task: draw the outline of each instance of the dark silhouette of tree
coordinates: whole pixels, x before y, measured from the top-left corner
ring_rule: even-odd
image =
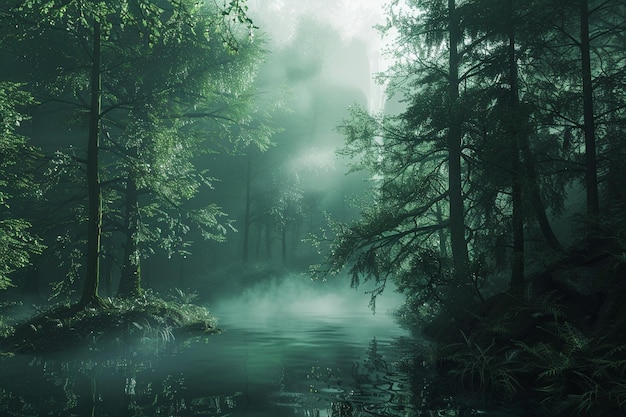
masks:
[[[585,180],[587,192],[587,209],[589,218],[594,218],[598,216],[600,208],[599,202],[598,185],[596,139],[592,81],[591,60],[590,32],[589,23],[589,0],[579,0],[580,4],[580,31],[581,70],[583,102],[583,110],[585,146]]]
[[[543,84],[544,90],[538,89],[532,93],[539,96],[544,119],[560,134],[563,147],[567,152],[564,156],[571,165],[570,172],[580,174],[587,196],[587,213],[591,225],[597,224],[599,215],[602,211],[601,194],[603,184],[609,177],[602,174],[606,171],[605,163],[609,158],[610,142],[605,134],[608,127],[614,125],[616,118],[621,118],[620,105],[615,106],[604,100],[605,88],[621,77],[623,65],[615,61],[623,35],[624,5],[618,1],[596,1],[582,0],[574,2],[535,2],[541,9],[539,20],[543,26],[541,41],[530,42],[537,63],[541,63],[530,76],[538,82],[537,86]],[[544,89],[550,85],[554,88],[551,92]]]
[[[355,170],[365,169],[373,175],[373,203],[364,203],[360,220],[350,224],[333,223],[325,238],[330,242],[328,263],[319,270],[333,274],[350,265],[353,285],[363,278],[377,281],[381,290],[390,276],[411,292],[420,292],[458,312],[453,300],[467,298],[469,288],[479,297],[486,273],[502,268],[505,258],[510,258],[511,288],[520,296],[525,284],[526,260],[541,255],[546,246],[559,253],[563,246],[552,229],[547,213],[562,210],[567,186],[581,177],[588,178],[593,149],[587,154],[584,137],[572,134],[575,127],[584,133],[584,90],[581,86],[580,43],[568,32],[579,27],[580,8],[567,4],[544,2],[501,2],[478,0],[459,3],[444,0],[431,2],[412,1],[402,6],[392,1],[384,29],[393,28],[400,35],[391,54],[395,61],[389,72],[380,77],[389,83],[389,92],[401,97],[407,109],[399,116],[369,115],[359,108],[338,129],[347,138],[343,154],[353,158]],[[615,2],[600,2],[588,14],[595,17],[591,38],[607,60],[615,56],[607,46],[616,47],[621,25],[608,12],[624,11]],[[539,229],[543,242],[528,239]],[[614,102],[612,113],[614,124],[620,111]],[[592,70],[601,73],[601,59]],[[585,186],[594,194],[592,183]],[[451,252],[451,263],[444,258]]]
[[[466,127],[466,90],[461,95],[460,86],[467,85],[474,72],[468,60],[473,46],[462,44],[461,16],[455,1],[427,3],[414,1],[409,10],[390,8],[388,26],[399,30],[399,47],[395,50],[396,64],[385,78],[389,81],[391,92],[402,95],[408,104],[405,112],[397,117],[371,116],[356,108],[352,117],[338,128],[346,138],[345,155],[360,159],[354,168],[370,170],[375,179],[374,204],[363,210],[362,220],[350,225],[337,225],[332,240],[329,272],[336,272],[345,265],[352,264],[352,284],[358,284],[361,276],[380,283],[373,295],[383,290],[388,276],[396,276],[399,281],[418,275],[421,267],[431,268],[422,262],[434,243],[440,248],[450,246],[451,262],[443,259],[436,276],[419,281],[431,296],[441,301],[444,291],[447,307],[459,313],[468,293],[476,292],[468,250],[467,195],[467,148],[469,139]],[[445,215],[441,204],[446,201]],[[449,238],[449,242],[440,242],[444,238]]]
[[[454,273],[457,283],[453,284],[465,290],[469,275],[469,258],[465,233],[465,209],[463,193],[461,159],[462,155],[463,128],[461,116],[462,112],[459,103],[459,88],[460,80],[459,76],[461,60],[458,48],[462,40],[462,31],[455,0],[448,0],[448,26],[447,30],[449,54],[448,67],[448,82],[449,94],[447,106],[449,110],[448,117],[447,145],[448,157],[448,189],[449,211],[449,226]],[[454,294],[455,299],[461,294]]]

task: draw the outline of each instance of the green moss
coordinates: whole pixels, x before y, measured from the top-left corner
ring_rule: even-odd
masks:
[[[132,299],[116,300],[107,299],[102,308],[86,308],[76,304],[61,304],[39,314],[27,321],[16,326],[13,334],[0,339],[0,346],[7,352],[39,353],[85,347],[91,350],[102,350],[114,345],[118,346],[152,341],[156,349],[161,348],[178,338],[218,332],[215,319],[207,309],[193,304],[159,298],[150,292],[146,292]]]

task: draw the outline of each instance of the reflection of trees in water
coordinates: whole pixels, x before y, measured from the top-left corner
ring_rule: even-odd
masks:
[[[265,375],[264,383],[247,393],[216,391],[207,393],[211,388],[189,376],[165,370],[162,365],[172,358],[153,355],[118,355],[109,359],[94,359],[56,360],[40,357],[33,358],[29,364],[27,358],[18,356],[2,361],[3,369],[18,370],[13,381],[0,381],[0,416],[12,417],[57,416],[139,417],[160,415],[181,417],[196,416],[220,417],[230,415],[245,415],[247,409],[272,417],[291,416],[316,417],[357,417],[372,416],[389,417],[429,415],[419,411],[415,404],[421,402],[419,391],[414,395],[415,377],[410,374],[424,367],[416,366],[411,353],[415,351],[414,341],[399,339],[391,344],[374,339],[354,363],[318,362],[303,369],[301,365],[314,356],[301,351],[295,358],[296,368],[291,368],[292,363],[287,362],[276,385],[276,375]]]
[[[414,343],[405,338],[394,341],[393,350],[395,358],[391,359],[382,354],[378,341],[374,338],[371,342],[363,358],[353,363],[350,378],[344,377],[339,369],[314,365],[305,377],[309,383],[308,392],[297,393],[285,391],[285,386],[281,384],[281,392],[272,400],[275,405],[291,408],[291,415],[310,417],[363,417],[367,416],[394,417],[410,417],[424,415],[415,405],[415,397],[412,392],[412,378],[410,371],[414,360],[410,359]]]
[[[237,409],[242,393],[237,392],[227,395],[209,395],[205,392],[194,391],[188,387],[184,375],[172,375],[160,376],[155,374],[153,361],[135,358],[122,358],[99,360],[88,359],[65,361],[35,357],[29,363],[20,380],[6,381],[11,383],[10,389],[0,387],[0,415],[8,417],[70,416],[72,415],[87,416],[135,417],[161,415],[185,417],[201,415],[215,417],[227,416]],[[3,367],[9,365],[13,359],[9,358],[4,360]]]

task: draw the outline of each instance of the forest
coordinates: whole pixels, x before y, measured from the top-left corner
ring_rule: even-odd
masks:
[[[228,326],[218,325],[212,306],[224,306],[242,323],[248,310],[320,299],[312,308],[325,315],[352,302],[338,288],[357,288],[374,314],[361,320],[376,322],[384,298],[396,293],[401,301],[390,314],[411,341],[392,372],[378,351],[388,345],[375,337],[369,344],[367,373],[351,372],[363,395],[344,389],[338,369],[315,362],[306,373],[308,395],[330,402],[325,411],[300,395],[287,415],[322,416],[620,416],[626,414],[626,166],[626,4],[621,0],[390,0],[381,4],[383,17],[373,28],[385,44],[374,52],[360,41],[340,39],[339,30],[313,18],[280,24],[295,24],[292,38],[279,48],[258,12],[273,5],[243,0],[4,0],[0,6],[0,277],[0,368],[16,369],[64,352],[136,354],[147,342],[161,357],[170,345],[180,344],[182,358],[199,337],[209,346],[228,334]],[[157,395],[145,387],[146,402],[139,401],[139,375],[156,365],[138,362],[133,371],[112,371],[81,358],[77,373],[91,384],[54,382],[64,392],[47,415],[113,416],[174,415],[247,415],[247,405],[270,395],[267,385],[256,394],[240,388],[222,397],[188,397],[193,390],[168,373]],[[13,388],[8,378],[0,377],[0,415],[33,416],[52,406]],[[366,390],[400,375],[407,393],[374,394]],[[101,387],[104,376],[119,379],[121,400]],[[271,400],[272,407],[285,403],[287,372],[281,361],[280,398]],[[275,360],[275,351],[253,357],[265,366]],[[382,91],[382,104],[373,106],[372,91]],[[373,65],[373,55],[384,57],[387,66]],[[289,319],[281,309],[272,326]],[[254,415],[282,415],[270,408]],[[328,70],[331,59],[345,72]]]

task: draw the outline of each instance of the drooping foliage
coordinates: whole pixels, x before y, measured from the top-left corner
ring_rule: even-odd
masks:
[[[613,162],[620,151],[614,139],[623,121],[623,103],[615,86],[623,81],[624,66],[619,49],[623,44],[623,5],[612,1],[569,4],[558,2],[496,2],[479,0],[471,1],[426,1],[390,2],[383,30],[396,36],[389,53],[393,63],[388,71],[378,76],[388,87],[388,95],[405,107],[399,115],[370,115],[362,109],[353,109],[352,117],[339,126],[347,141],[342,153],[353,158],[355,169],[368,171],[372,177],[373,201],[362,205],[362,218],[351,224],[337,224],[327,237],[330,241],[328,264],[321,270],[334,273],[349,265],[354,285],[364,278],[377,280],[380,290],[389,277],[416,300],[447,304],[447,309],[454,309],[454,297],[473,293],[477,300],[506,283],[499,277],[507,270],[510,286],[521,295],[528,268],[535,269],[535,261],[563,249],[562,241],[573,237],[556,234],[552,224],[563,212],[569,191],[582,187],[587,195],[588,225],[599,221],[596,212],[606,213],[624,202],[613,184],[623,176]],[[592,82],[592,105],[588,86],[589,70]],[[592,60],[584,54],[589,47],[595,52]],[[597,209],[595,200],[606,202]],[[586,20],[590,33],[582,30]],[[467,244],[468,259],[462,247]]]
[[[613,372],[624,363],[621,314],[623,259],[617,256],[624,244],[623,194],[620,190],[625,171],[615,162],[623,156],[625,102],[623,97],[625,6],[620,1],[425,1],[391,1],[384,30],[392,35],[391,68],[378,77],[387,85],[393,107],[402,109],[396,114],[371,114],[357,107],[338,128],[346,140],[341,153],[353,159],[353,169],[367,172],[371,179],[371,198],[360,204],[361,217],[350,223],[334,222],[318,243],[327,242],[327,262],[316,271],[337,274],[348,267],[354,286],[365,280],[375,281],[374,298],[392,281],[408,300],[398,315],[439,344],[438,369],[444,391],[459,397],[460,408],[505,406],[521,410],[522,415],[619,415],[624,412],[622,371]]]

